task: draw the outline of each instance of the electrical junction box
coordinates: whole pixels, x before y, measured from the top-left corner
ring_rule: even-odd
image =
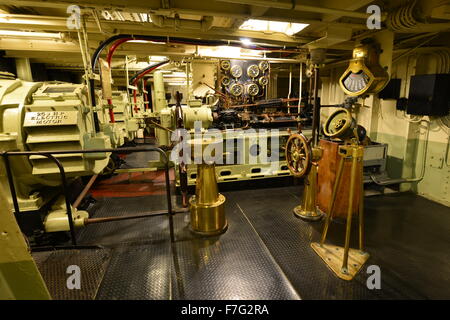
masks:
[[[416,115],[439,116],[445,116],[449,114],[450,104],[450,74],[428,74],[426,75],[416,75],[411,77],[409,93],[409,97],[406,110],[408,114]]]
[[[384,89],[381,90],[378,94],[378,98],[381,99],[385,100],[392,99],[399,99],[400,95],[401,79],[390,79],[390,80]]]

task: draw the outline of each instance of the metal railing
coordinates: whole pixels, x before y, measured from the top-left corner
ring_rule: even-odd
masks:
[[[165,177],[165,183],[167,202],[167,214],[169,218],[170,234],[172,243],[174,241],[173,224],[173,216],[174,212],[172,208],[169,173],[169,160],[166,153],[162,149],[155,147],[126,147],[128,148],[105,149],[72,150],[56,151],[1,151],[0,154],[4,161],[14,209],[16,215],[20,215],[20,208],[15,187],[13,174],[10,161],[10,157],[21,156],[32,156],[34,155],[46,157],[54,162],[58,168],[61,177],[62,189],[65,198],[65,202],[70,233],[71,242],[73,246],[77,245],[76,237],[68,189],[66,173],[62,164],[54,155],[70,154],[77,153],[87,154],[90,153],[120,153],[143,152],[158,152],[161,156],[164,165]],[[147,215],[148,217],[162,215],[161,210],[152,214]],[[134,218],[144,217],[142,216],[136,216]]]

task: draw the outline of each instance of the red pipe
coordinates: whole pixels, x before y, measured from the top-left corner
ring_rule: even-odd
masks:
[[[134,110],[136,114],[138,110],[137,105],[137,92],[134,88],[133,93],[134,103],[135,105]]]
[[[133,38],[123,38],[125,39],[120,39],[113,43],[109,49],[108,52],[106,60],[108,64],[109,68],[111,65],[112,57],[114,53],[118,46],[128,41],[133,40]],[[136,79],[134,83],[134,86],[136,86],[137,81],[143,77],[146,74],[156,69],[157,67],[148,70],[142,74],[137,78]],[[134,109],[136,113],[138,111],[137,104],[137,94],[135,89],[133,92],[134,104],[136,105]],[[109,110],[109,114],[111,122],[115,122],[113,109],[111,107]],[[112,106],[112,99],[108,99],[108,105]],[[145,109],[147,110],[147,106]]]
[[[126,38],[128,39],[121,39],[112,44],[110,48],[109,49],[106,60],[107,62],[109,67],[111,67],[111,63],[113,54],[119,45],[132,39],[130,38]],[[107,102],[109,106],[109,113],[110,121],[111,123],[115,123],[115,122],[112,99],[107,99]]]
[[[142,77],[160,67],[162,65],[158,65],[158,66],[151,68],[147,70],[141,74],[134,80],[133,84],[136,88],[137,84],[137,83]],[[137,106],[137,99],[136,94],[137,96],[136,90],[135,88],[133,92],[135,107],[135,111],[136,113],[138,109]],[[168,62],[167,60],[166,64]]]
[[[148,110],[148,104],[149,104],[148,100],[148,96],[146,92],[147,84],[147,79],[144,79],[143,83],[144,97],[144,104],[145,110]]]

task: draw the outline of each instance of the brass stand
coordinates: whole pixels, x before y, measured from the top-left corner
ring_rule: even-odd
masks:
[[[196,194],[189,199],[190,221],[190,227],[193,232],[201,235],[210,236],[221,234],[227,230],[227,222],[224,209],[225,197],[217,191],[218,189],[214,163],[206,163],[202,159],[203,163],[197,165],[196,190]],[[197,143],[202,144],[202,151],[210,143],[207,141],[197,141],[191,140],[193,145]]]
[[[302,203],[293,209],[294,215],[299,218],[309,221],[315,221],[320,220],[323,216],[322,212],[318,209],[316,201],[317,189],[317,174],[318,166],[317,162],[322,156],[322,149],[318,148],[312,148],[312,162],[310,170],[304,182],[305,188],[303,192]]]
[[[364,151],[364,147],[357,144],[339,146],[339,153],[341,157],[338,168],[335,184],[334,184],[328,213],[320,242],[311,243],[311,246],[315,251],[338,277],[345,280],[352,280],[362,267],[369,257],[368,253],[364,251],[364,200],[363,177],[363,168],[362,164]],[[341,180],[345,160],[351,160],[351,170],[348,209],[346,227],[345,244],[344,248],[336,246],[324,244],[332,216],[337,193]],[[359,250],[349,248],[351,229],[355,188],[357,181],[356,181],[358,162],[360,162],[361,171],[359,184],[362,186],[358,212],[359,220]]]

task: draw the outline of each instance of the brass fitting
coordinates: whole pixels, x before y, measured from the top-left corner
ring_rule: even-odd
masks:
[[[218,192],[218,188],[214,163],[206,163],[202,156],[202,163],[197,165],[196,190],[196,194],[189,199],[190,220],[191,230],[195,233],[202,235],[211,236],[220,234],[226,231],[228,225],[225,215],[224,206],[226,198]],[[216,142],[212,140],[198,139],[189,140],[193,153],[196,145],[201,145],[202,154],[206,147]]]

